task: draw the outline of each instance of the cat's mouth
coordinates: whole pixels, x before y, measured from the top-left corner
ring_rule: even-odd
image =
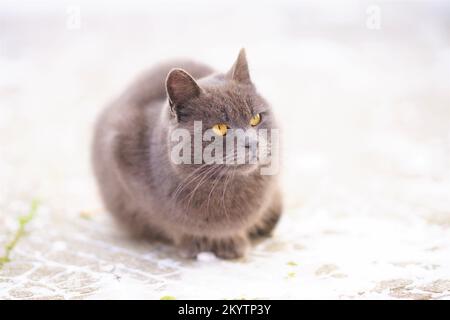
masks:
[[[230,156],[225,156],[221,162],[218,165],[222,167],[222,169],[232,174],[248,174],[258,169],[263,162],[259,159],[258,155],[250,152],[246,152],[245,154],[240,155],[234,154]]]
[[[219,163],[209,164],[205,163],[194,165],[189,165],[191,173],[192,176],[194,173],[204,175],[206,179],[207,177],[214,178],[224,178],[228,176],[247,175],[255,171],[260,167],[259,163],[238,163]]]
[[[241,175],[247,175],[255,171],[259,168],[259,164],[243,163],[245,164],[224,164],[206,165],[202,165],[206,168],[210,168],[211,173],[211,177],[221,177],[223,178],[231,176],[233,177]]]
[[[204,157],[200,163],[195,163],[195,159],[192,155],[191,162],[185,163],[175,164],[178,169],[187,170],[185,173],[189,173],[193,175],[201,174],[207,177],[214,177],[221,176],[225,177],[229,175],[247,175],[266,165],[270,162],[271,156],[270,152],[264,156],[262,156],[255,150],[246,149],[245,152],[237,153],[239,152],[232,152],[228,154],[221,155],[220,157]]]
[[[234,165],[233,169],[234,173],[247,174],[251,173],[256,170],[258,169],[259,165],[257,164],[245,163],[247,164],[238,164]]]

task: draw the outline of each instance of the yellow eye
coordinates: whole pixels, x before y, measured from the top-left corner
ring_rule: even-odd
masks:
[[[259,113],[255,115],[250,119],[250,124],[251,126],[255,126],[259,124],[261,121],[261,116]]]
[[[216,135],[217,134],[219,136],[225,136],[227,132],[228,129],[226,124],[217,124],[213,126],[212,129]]]

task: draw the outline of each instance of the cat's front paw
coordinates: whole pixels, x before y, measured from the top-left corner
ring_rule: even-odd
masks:
[[[249,243],[247,239],[243,237],[235,237],[233,238],[228,238],[217,240],[213,249],[213,251],[216,255],[218,257],[225,259],[236,259],[241,258],[245,256],[249,248]]]
[[[212,251],[207,249],[208,247],[208,242],[206,238],[202,237],[188,236],[184,236],[181,240],[181,242],[177,245],[180,249],[180,254],[182,258],[189,259],[197,259],[197,255],[201,252],[210,251]]]
[[[237,259],[245,256],[249,248],[249,243],[248,239],[242,236],[238,236],[222,238],[214,238],[186,236],[181,243],[181,254],[184,258],[195,259],[200,252],[213,252],[218,257],[224,259]]]

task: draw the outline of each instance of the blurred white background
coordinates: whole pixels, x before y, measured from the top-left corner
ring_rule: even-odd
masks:
[[[253,79],[260,91],[272,104],[284,129],[284,153],[283,184],[286,200],[286,214],[274,238],[258,246],[246,262],[200,262],[186,266],[169,254],[165,258],[177,280],[161,277],[152,278],[158,285],[143,280],[127,291],[147,298],[158,298],[166,293],[186,298],[208,297],[215,298],[378,298],[448,298],[450,287],[450,146],[450,3],[443,1],[217,1],[15,1],[3,0],[0,4],[0,243],[6,242],[16,228],[16,216],[26,211],[32,198],[41,199],[41,212],[30,227],[33,231],[15,250],[16,258],[0,276],[0,298],[24,296],[23,289],[31,297],[116,297],[130,281],[115,282],[97,265],[110,264],[124,279],[131,270],[144,273],[161,272],[159,263],[150,272],[138,264],[132,266],[112,255],[88,264],[78,263],[85,252],[77,241],[91,244],[94,256],[101,250],[114,251],[124,247],[132,253],[137,245],[112,237],[116,229],[101,208],[90,169],[89,152],[92,125],[98,112],[144,69],[163,60],[176,57],[188,57],[211,65],[221,71],[228,70],[241,47],[246,48]],[[85,293],[83,284],[70,290],[51,284],[48,294],[32,288],[43,279],[30,281],[30,274],[55,263],[78,281],[87,276],[97,289]],[[154,262],[167,248],[144,247],[143,251],[154,253],[137,257],[147,263]],[[54,254],[68,251],[81,253],[71,260]],[[223,287],[221,292],[214,291],[208,284],[212,281]],[[60,275],[47,270],[46,283]],[[89,221],[78,222],[80,213],[88,213]],[[47,245],[55,241],[60,244],[55,248]]]

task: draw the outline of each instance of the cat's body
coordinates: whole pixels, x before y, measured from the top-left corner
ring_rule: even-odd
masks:
[[[202,164],[179,167],[170,162],[170,132],[177,127],[192,129],[192,120],[202,120],[207,127],[215,121],[226,101],[230,104],[236,103],[227,100],[246,96],[268,105],[250,88],[250,84],[228,79],[225,75],[216,74],[207,66],[187,61],[179,61],[152,69],[139,78],[131,87],[101,114],[97,123],[93,147],[93,164],[101,195],[108,210],[123,224],[127,226],[135,233],[171,241],[181,248],[191,257],[202,251],[211,251],[222,258],[235,258],[243,256],[251,238],[270,234],[282,211],[281,199],[278,188],[276,175],[261,175],[258,170],[239,170],[208,167]],[[196,89],[195,84],[181,71],[169,71],[174,67],[181,67],[196,79],[202,91],[193,94],[191,89]],[[205,106],[209,110],[188,111],[196,105]],[[233,119],[233,112],[246,113],[230,108],[227,116]],[[267,125],[274,124],[273,120],[267,119]],[[240,59],[245,59],[245,55],[241,52]],[[237,125],[240,114],[233,123]],[[167,100],[166,90],[168,91],[169,104]],[[239,62],[234,68],[236,73]]]

